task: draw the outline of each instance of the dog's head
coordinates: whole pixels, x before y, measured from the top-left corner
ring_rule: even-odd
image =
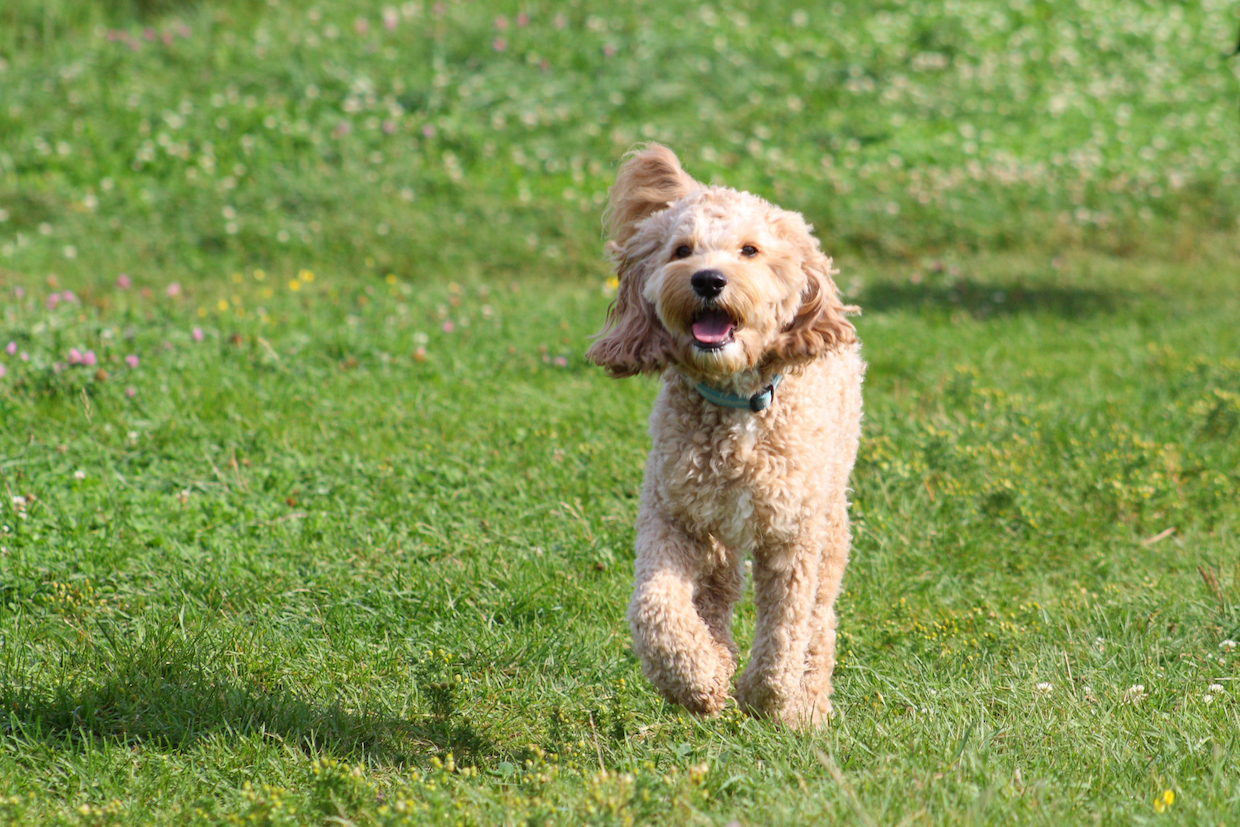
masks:
[[[827,351],[855,341],[855,330],[845,316],[856,309],[842,305],[832,278],[831,261],[820,250],[811,230],[799,214],[782,210],[753,195],[728,188],[702,186],[683,171],[676,156],[664,146],[649,145],[628,155],[611,190],[607,218],[611,239],[607,246],[619,276],[619,290],[605,326],[587,356],[617,376],[660,371],[672,363],[698,379],[716,380],[757,368],[782,368],[813,359]]]

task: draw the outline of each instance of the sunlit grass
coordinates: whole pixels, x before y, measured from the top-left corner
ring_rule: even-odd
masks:
[[[733,713],[700,723],[660,703],[639,675],[622,622],[650,384],[609,382],[583,363],[580,345],[605,310],[605,285],[372,283],[297,267],[156,292],[134,278],[73,295],[32,283],[5,307],[5,514],[0,553],[6,585],[4,687],[11,745],[22,762],[1,766],[23,819],[121,823],[246,818],[293,823],[338,813],[369,823],[722,819],[797,823],[822,818],[942,821],[1072,817],[1079,807],[1124,819],[1145,812],[1225,812],[1235,748],[1236,603],[1236,396],[1240,389],[1231,293],[1199,266],[1157,268],[1166,290],[1193,282],[1210,300],[1165,300],[1140,277],[1114,281],[1108,259],[1072,255],[1056,276],[1014,281],[1004,261],[924,274],[916,294],[860,319],[870,363],[866,434],[855,482],[855,554],[841,605],[840,720],[818,738],[795,737]],[[1100,306],[1075,317],[1043,304],[1091,271]],[[866,296],[903,296],[879,269],[856,268]],[[48,788],[30,780],[29,761],[71,780]],[[140,789],[114,775],[119,763],[137,761]],[[1074,799],[1067,791],[1105,778],[1107,791]],[[737,621],[742,641],[753,629],[748,604]],[[933,815],[924,796],[947,797]]]
[[[1032,243],[1093,244],[1120,252],[1174,243],[1178,231],[1235,230],[1240,153],[1234,138],[1238,62],[1224,58],[1236,28],[1224,3],[1169,7],[931,2],[826,5],[811,11],[751,4],[491,7],[413,2],[387,6],[246,4],[236,1],[143,18],[85,14],[78,28],[24,50],[17,39],[4,51],[0,80],[4,85],[0,263],[13,268],[92,274],[101,267],[132,272],[176,262],[197,272],[298,258],[314,266],[361,262],[426,278],[458,267],[577,266],[597,259],[589,239],[617,156],[638,140],[657,139],[681,148],[694,173],[765,192],[808,212],[837,247],[908,256],[932,247],[1024,248]],[[71,23],[69,8],[16,5],[13,32],[32,38]],[[460,254],[483,225],[504,230],[468,257]],[[127,245],[138,225],[159,228]]]
[[[21,3],[0,12],[0,821],[46,824],[664,824],[1229,822],[1236,813],[1240,450],[1240,304],[1235,289],[1237,182],[1235,23],[1228,7],[931,2],[825,6],[633,4]],[[662,703],[639,674],[623,620],[652,381],[609,381],[582,358],[615,290],[601,251],[599,213],[618,158],[635,140],[668,141],[695,175],[753,189],[809,216],[840,267],[868,359],[865,436],[854,480],[854,552],[842,598],[836,720],[818,735],[790,734],[736,712],[700,721]],[[742,644],[753,634],[748,601],[736,618]]]

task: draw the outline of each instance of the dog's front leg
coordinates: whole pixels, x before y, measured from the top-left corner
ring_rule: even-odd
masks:
[[[633,648],[647,677],[665,698],[703,716],[718,712],[727,701],[735,661],[728,636],[724,641],[706,624],[696,603],[709,608],[710,620],[718,627],[721,616],[730,616],[730,603],[739,592],[739,582],[725,576],[729,587],[705,600],[699,590],[715,588],[718,577],[711,569],[709,545],[692,539],[665,517],[644,509],[638,521],[635,587],[627,615],[633,638]],[[730,602],[725,611],[721,602]]]
[[[737,697],[741,707],[752,715],[779,720],[792,727],[812,725],[827,711],[808,708],[812,702],[804,684],[807,667],[807,656],[814,633],[816,603],[819,590],[821,543],[821,531],[808,531],[787,547],[755,553],[753,580],[756,615],[756,626],[749,664],[738,680]]]

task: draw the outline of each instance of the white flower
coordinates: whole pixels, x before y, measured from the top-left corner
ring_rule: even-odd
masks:
[[[1041,682],[1035,685],[1035,690],[1042,695],[1050,695],[1053,689],[1053,684],[1049,682]]]
[[[1211,683],[1208,687],[1208,692],[1216,694],[1221,693],[1224,689],[1223,685],[1216,683]]]
[[[1218,646],[1218,648],[1226,652],[1234,651],[1238,645],[1236,641],[1231,639],[1228,639],[1221,642]]]
[[[1144,685],[1137,684],[1131,686],[1125,691],[1122,702],[1132,704],[1139,702],[1147,696]]]
[[[1210,694],[1204,694],[1202,698],[1203,702],[1208,705],[1213,702],[1214,696]]]
[[[73,478],[80,481],[86,479],[86,474],[84,470],[78,469],[73,474]]]

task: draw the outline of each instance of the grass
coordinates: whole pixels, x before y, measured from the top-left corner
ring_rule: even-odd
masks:
[[[0,13],[0,345],[0,488],[0,814],[14,824],[685,824],[1232,823],[1240,810],[1240,506],[1240,300],[1235,291],[1237,178],[1234,10],[1222,5],[888,3],[791,9],[754,3],[525,6],[110,2],[18,3]],[[700,721],[662,703],[639,675],[623,623],[651,381],[610,382],[581,357],[610,300],[597,220],[618,155],[649,137],[673,144],[694,174],[752,189],[808,214],[842,269],[869,361],[863,446],[854,482],[855,551],[842,599],[836,722],[818,735],[795,735],[732,712]],[[748,601],[736,621],[742,643],[753,633]]]

